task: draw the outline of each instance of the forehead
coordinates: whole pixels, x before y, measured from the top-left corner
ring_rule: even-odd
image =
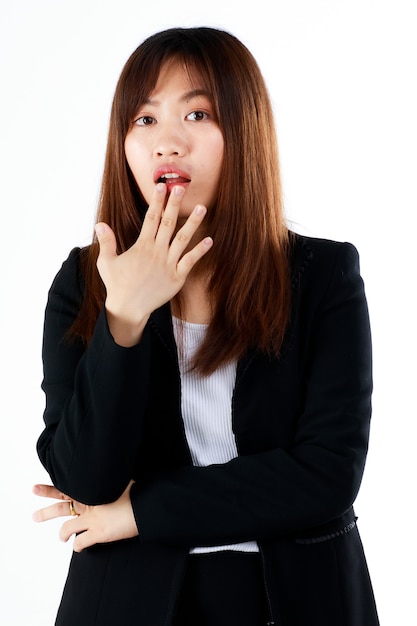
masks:
[[[210,97],[209,90],[200,72],[194,66],[189,66],[177,59],[172,59],[164,62],[160,69],[156,83],[151,91],[148,99],[153,100],[169,92],[175,92],[182,95],[186,94],[190,97],[203,96]]]

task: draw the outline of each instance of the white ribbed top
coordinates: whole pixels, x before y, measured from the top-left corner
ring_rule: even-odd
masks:
[[[181,392],[182,414],[186,436],[194,466],[203,466],[225,463],[238,456],[236,444],[232,428],[232,417],[231,404],[236,375],[236,360],[219,368],[212,375],[203,377],[189,368],[195,354],[203,341],[208,325],[185,322],[173,317],[174,336],[177,344],[181,382]],[[210,552],[224,550],[259,551],[255,541],[231,545],[193,548],[190,552]]]

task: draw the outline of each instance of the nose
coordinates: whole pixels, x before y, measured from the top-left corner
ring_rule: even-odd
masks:
[[[159,124],[158,133],[155,144],[154,151],[157,156],[167,157],[174,156],[181,157],[185,155],[187,150],[187,142],[184,131],[176,125],[170,124]]]

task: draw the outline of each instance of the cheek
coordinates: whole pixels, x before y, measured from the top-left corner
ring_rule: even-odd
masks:
[[[211,181],[211,184],[219,179],[220,177],[223,164],[224,152],[224,143],[222,135],[214,135],[208,141],[206,137],[204,145],[204,149],[201,160],[206,179]]]
[[[217,128],[215,133],[212,134],[212,143],[213,149],[217,151],[218,154],[223,154],[224,148],[224,140],[223,135],[220,129],[218,128]]]
[[[128,164],[133,173],[138,169],[137,165],[139,161],[140,155],[140,150],[137,144],[132,137],[128,135],[125,140],[124,146],[125,156]]]
[[[224,136],[220,135],[215,143],[214,148],[215,157],[215,161],[217,164],[218,175],[220,175],[220,173],[222,166],[224,155],[224,142],[223,137]]]
[[[219,180],[223,166],[224,150],[222,145],[214,154],[214,161],[215,165],[214,170],[214,175],[217,181]]]
[[[144,174],[144,169],[143,165],[146,161],[144,151],[142,146],[131,138],[128,135],[125,141],[124,148],[126,160],[138,186],[139,186],[142,193],[145,197],[146,191],[146,178]]]

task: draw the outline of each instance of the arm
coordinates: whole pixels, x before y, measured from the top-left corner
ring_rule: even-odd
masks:
[[[76,315],[82,294],[78,282],[79,251],[74,249],[55,279],[49,293],[45,316],[43,347],[44,376],[42,387],[46,395],[46,408],[44,414],[45,428],[38,441],[38,451],[40,458],[58,489],[81,501],[94,504],[117,499],[128,483],[141,435],[141,417],[146,401],[149,343],[146,331],[140,344],[128,349],[117,345],[110,334],[104,309],[100,314],[91,343],[86,350],[80,343],[68,340],[65,336]]]
[[[91,342],[85,352],[80,344],[67,342],[66,334],[76,316],[82,295],[78,282],[78,252],[73,252],[56,278],[50,291],[45,318],[43,351],[44,371],[43,387],[47,401],[44,417],[46,427],[38,442],[38,453],[56,487],[76,500],[93,505],[117,500],[129,482],[141,442],[142,420],[147,400],[150,351],[150,342],[147,321],[152,311],[169,301],[180,290],[193,266],[212,246],[211,238],[206,238],[193,247],[190,243],[205,215],[205,207],[197,206],[181,228],[174,233],[183,192],[171,194],[165,207],[166,185],[157,185],[138,239],[126,252],[117,256],[115,235],[106,224],[98,224],[97,231],[100,247],[98,268],[106,289],[106,304],[98,319]]]
[[[306,329],[301,321],[303,341],[309,345],[301,386],[304,396],[302,411],[298,417],[292,446],[288,449],[280,448],[258,454],[239,457],[224,465],[210,466],[206,468],[185,467],[170,473],[144,487],[136,483],[131,490],[132,505],[142,541],[163,542],[188,545],[210,545],[255,539],[270,539],[289,533],[323,524],[341,515],[349,509],[357,495],[365,462],[369,431],[371,383],[371,354],[368,312],[355,248],[347,244],[337,247],[338,252],[327,260],[332,270],[324,270],[330,277],[328,284],[318,296],[314,276],[304,275],[305,291],[310,293],[301,307],[310,307],[315,300],[311,328]]]

